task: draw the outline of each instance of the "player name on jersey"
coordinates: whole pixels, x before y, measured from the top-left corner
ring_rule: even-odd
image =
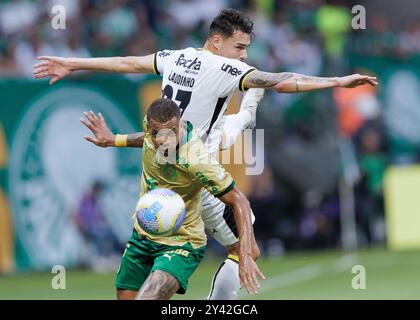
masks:
[[[194,78],[184,76],[171,71],[171,72],[168,78],[169,81],[174,83],[178,85],[192,88],[194,86],[194,82],[195,82]]]

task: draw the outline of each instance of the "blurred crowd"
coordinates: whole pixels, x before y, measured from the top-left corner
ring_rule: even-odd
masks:
[[[356,71],[348,67],[348,54],[406,57],[420,54],[420,20],[407,21],[393,30],[385,16],[373,13],[368,20],[366,30],[362,33],[351,29],[351,7],[348,1],[328,0],[211,0],[45,0],[35,1],[20,0],[0,2],[0,75],[31,77],[33,64],[37,56],[48,55],[86,57],[120,55],[144,55],[166,48],[202,47],[210,22],[222,8],[233,7],[246,13],[254,22],[256,36],[249,50],[249,64],[271,72],[290,71],[315,76],[340,75]],[[264,174],[255,178],[250,198],[256,217],[256,234],[264,252],[271,255],[280,255],[286,250],[340,246],[340,215],[342,194],[340,184],[349,185],[354,194],[358,239],[362,245],[385,242],[383,199],[383,177],[388,161],[381,106],[375,89],[363,87],[356,91],[335,90],[315,95],[276,95],[268,93],[259,114],[259,128],[265,128],[270,149]],[[66,30],[51,29],[52,8],[57,3],[66,8]],[[101,235],[86,236],[100,239]]]
[[[286,1],[264,0],[215,0],[211,1],[189,0],[43,0],[36,1],[17,0],[0,2],[0,74],[5,75],[31,75],[34,58],[41,55],[75,56],[82,57],[120,55],[142,55],[164,48],[182,48],[188,46],[200,47],[205,39],[210,21],[222,8],[233,7],[242,10],[254,20],[256,37],[250,50],[249,63],[263,69],[276,70],[293,70],[300,73],[315,74],[320,73],[325,54],[331,58],[340,58],[351,35],[351,13],[346,1],[336,0],[332,1],[318,0],[304,1],[290,0]],[[408,21],[397,30],[390,29],[386,16],[372,15],[365,32],[356,37],[350,46],[352,50],[372,54],[397,53],[403,55],[418,54],[420,50],[420,22],[416,19]],[[66,30],[52,29],[51,20],[58,12],[52,12],[53,5],[61,5],[65,8]]]

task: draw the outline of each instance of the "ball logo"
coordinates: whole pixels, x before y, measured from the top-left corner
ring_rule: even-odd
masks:
[[[158,202],[154,202],[150,208],[146,209],[145,213],[145,217],[147,221],[152,221],[156,220],[156,215],[160,210],[162,207],[162,205]]]
[[[154,202],[151,207],[147,208],[141,208],[138,210],[137,217],[139,221],[139,222],[147,232],[149,232],[154,233],[158,231],[159,226],[159,222],[157,216],[158,212],[161,210],[162,206],[159,202]]]

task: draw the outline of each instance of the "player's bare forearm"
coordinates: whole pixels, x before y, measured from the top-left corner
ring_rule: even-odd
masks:
[[[238,188],[234,187],[231,191],[227,193],[220,198],[223,202],[231,206],[232,208],[238,230],[239,244],[239,276],[241,284],[250,294],[257,293],[260,286],[257,277],[258,276],[265,280],[265,277],[259,269],[256,263],[252,258],[252,246],[253,232],[251,218],[251,209],[248,201]]]
[[[68,58],[48,56],[42,56],[37,59],[42,61],[34,65],[34,71],[33,76],[36,78],[40,78],[51,77],[50,84],[53,84],[73,72],[79,70],[86,70],[104,72],[131,73],[153,73],[153,67],[154,55],[147,55],[149,56],[137,57],[133,56],[123,57],[86,58]]]
[[[252,257],[252,238],[253,234],[252,230],[251,213],[249,204],[247,200],[239,197],[235,203],[231,204],[233,211],[236,223],[238,229],[239,247],[239,253],[240,257],[247,255]]]
[[[136,298],[138,300],[167,300],[171,298],[178,290],[180,286],[178,281],[175,277],[168,273],[160,270],[156,270],[150,274],[140,289],[138,294]]]
[[[135,132],[137,133],[128,134],[127,137],[127,147],[140,148],[144,147],[143,146],[145,133],[143,132]]]
[[[315,77],[303,75],[295,73],[286,72],[280,73],[271,73],[258,70],[251,72],[245,81],[245,87],[250,88],[270,88],[278,92],[285,93],[295,93],[311,91],[335,87],[343,87],[352,88],[360,85],[367,84],[375,86],[378,84],[376,77],[367,76],[365,75],[355,74],[343,77]]]
[[[126,147],[141,148],[143,147],[144,139],[144,132],[135,132],[137,133],[127,134],[120,134],[116,135],[114,140],[112,146],[117,147]]]
[[[219,199],[226,204],[232,207],[235,220],[238,231],[239,245],[239,251],[240,255],[252,255],[252,238],[253,234],[252,227],[250,207],[249,203],[245,196],[241,193],[239,189],[235,186],[231,191],[227,193]]]
[[[327,78],[311,77],[289,72],[279,73],[272,73],[257,71],[253,71],[246,80],[245,86],[249,88],[256,87],[272,88],[278,92],[300,92],[332,87],[337,86],[338,82],[336,78]]]
[[[126,73],[153,73],[153,54],[148,56],[140,57],[131,56],[123,57],[114,57],[92,58],[69,58],[69,64],[72,71],[83,70],[87,70],[107,72]]]

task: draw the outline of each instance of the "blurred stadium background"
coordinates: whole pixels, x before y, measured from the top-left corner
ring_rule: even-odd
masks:
[[[160,79],[154,76],[80,73],[51,87],[44,81],[32,79],[32,67],[38,55],[90,57],[118,55],[145,55],[164,48],[202,47],[210,20],[223,8],[231,7],[245,11],[254,20],[256,37],[249,51],[249,64],[271,72],[289,71],[320,76],[343,75],[352,72],[364,72],[378,76],[381,85],[377,90],[367,87],[352,90],[338,89],[295,95],[267,93],[258,112],[257,128],[265,130],[265,170],[260,176],[245,176],[243,165],[226,165],[249,198],[256,216],[255,232],[262,250],[261,269],[269,277],[258,296],[240,296],[258,299],[420,299],[420,196],[420,8],[416,0],[325,1],[321,0],[166,0],[62,0],[28,1],[0,1],[0,299],[114,299],[113,281],[122,250],[132,228],[131,215],[139,193],[140,154],[138,150],[98,149],[81,139],[87,132],[78,121],[83,110],[102,112],[114,132],[140,131],[144,107],[160,94]],[[210,239],[206,258],[193,276],[188,293],[175,299],[203,299],[208,292],[211,278],[224,257],[224,249]],[[51,289],[51,267],[58,264],[67,267],[67,290]],[[351,8],[357,4],[365,6],[367,14],[366,30],[353,30]],[[66,7],[66,30],[53,30],[51,9],[56,3]],[[363,265],[366,270],[366,290],[354,290],[351,285],[353,265]],[[237,110],[239,94],[229,108],[229,113]]]

